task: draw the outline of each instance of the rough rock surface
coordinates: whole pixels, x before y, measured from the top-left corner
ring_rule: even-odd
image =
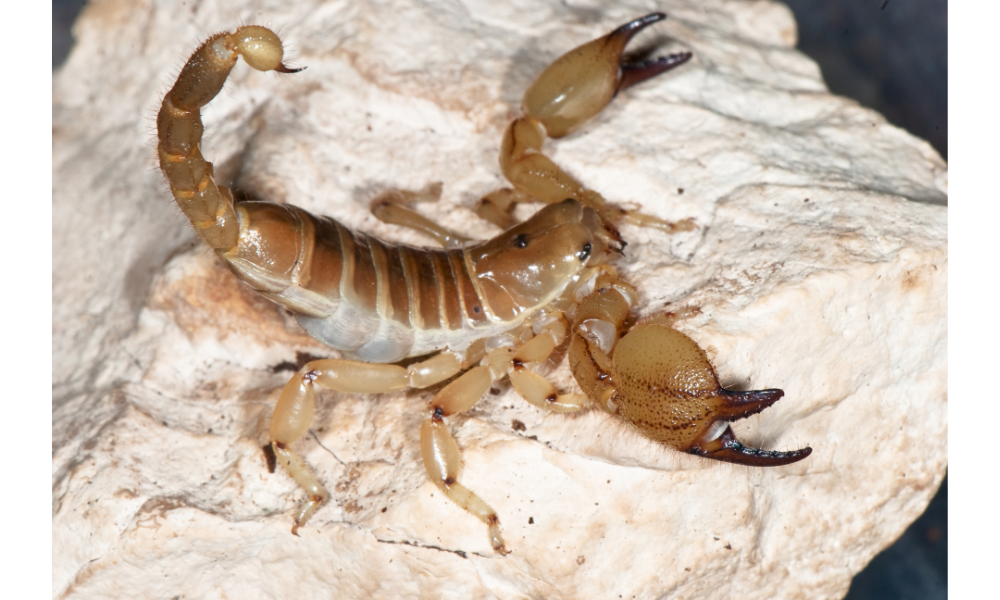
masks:
[[[300,2],[282,9],[271,3],[92,0],[76,25],[77,47],[54,81],[53,134],[53,589],[56,597],[625,598],[836,598],[845,594],[852,576],[920,514],[942,480],[947,464],[946,165],[930,147],[849,100],[828,95],[816,65],[795,51],[796,27],[787,8],[773,2],[483,2]],[[251,21],[278,27],[304,73],[283,77],[238,66],[225,90],[207,109],[205,155],[215,162],[219,179],[258,197],[287,201],[394,240],[427,243],[416,234],[376,222],[366,203],[381,190],[445,182],[443,199],[420,209],[445,225],[481,238],[497,233],[469,210],[478,197],[503,183],[496,162],[501,134],[531,79],[557,55],[651,9],[671,15],[633,43],[662,52],[693,50],[689,65],[625,93],[583,130],[547,147],[550,156],[605,197],[669,219],[692,218],[700,229],[676,235],[626,227],[629,255],[619,266],[642,293],[641,314],[694,306],[701,312],[677,326],[705,347],[729,387],[783,387],[786,397],[762,414],[734,425],[738,437],[770,449],[815,448],[809,460],[766,471],[726,465],[655,447],[597,411],[571,416],[538,412],[505,388],[450,424],[464,455],[466,483],[498,511],[512,555],[491,554],[484,526],[440,496],[423,472],[417,442],[427,392],[374,396],[325,393],[311,435],[298,446],[332,492],[332,500],[296,538],[289,533],[292,510],[302,495],[284,473],[268,474],[260,448],[276,397],[299,353],[329,355],[282,311],[243,288],[192,235],[155,167],[152,116],[183,60],[208,34]],[[574,386],[563,365],[551,377],[565,388]]]

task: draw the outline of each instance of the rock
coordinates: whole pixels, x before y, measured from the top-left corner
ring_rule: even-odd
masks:
[[[922,512],[946,473],[947,429],[947,167],[929,145],[886,123],[880,115],[827,92],[816,65],[794,50],[796,27],[786,7],[770,2],[667,2],[659,7],[671,16],[632,43],[661,53],[690,49],[695,58],[672,73],[627,91],[581,131],[547,146],[550,157],[609,199],[670,220],[692,218],[700,229],[672,236],[627,226],[628,257],[618,265],[642,295],[640,315],[689,307],[701,311],[677,325],[706,349],[725,385],[746,389],[781,387],[786,397],[764,413],[733,425],[741,440],[771,449],[815,448],[805,462],[768,470],[732,466],[656,447],[597,410],[570,416],[537,411],[504,387],[449,424],[464,454],[464,481],[497,510],[512,555],[493,555],[483,525],[442,497],[424,474],[417,443],[427,392],[370,396],[324,393],[312,432],[298,447],[331,491],[332,499],[297,537],[290,535],[291,512],[303,495],[284,473],[268,474],[262,449],[273,403],[298,359],[333,354],[303,334],[288,314],[248,291],[196,240],[155,167],[153,115],[183,60],[210,33],[255,21],[279,28],[301,73],[283,77],[238,65],[226,89],[205,111],[207,155],[221,180],[257,197],[286,201],[392,240],[426,244],[420,235],[376,222],[366,205],[379,191],[445,182],[442,200],[420,210],[447,226],[481,239],[498,233],[470,210],[477,198],[503,183],[496,161],[501,134],[533,77],[559,54],[649,10],[634,0],[598,10],[548,0],[521,11],[506,3],[472,1],[461,4],[300,2],[281,14],[233,3],[139,5],[93,0],[75,26],[77,46],[53,84],[53,591],[57,597],[547,597],[805,598],[843,596],[854,574]],[[565,390],[575,385],[562,364],[550,376]]]

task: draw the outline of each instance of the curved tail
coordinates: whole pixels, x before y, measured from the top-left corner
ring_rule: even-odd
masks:
[[[160,167],[180,208],[189,219],[200,237],[214,249],[225,252],[237,244],[239,226],[232,195],[228,188],[219,186],[214,181],[212,164],[204,159],[200,151],[203,129],[199,110],[218,94],[240,55],[252,67],[262,71],[273,70],[284,73],[296,73],[282,64],[283,50],[279,37],[268,29],[258,26],[245,26],[232,33],[220,33],[212,36],[194,52],[183,68],[174,85],[164,98],[157,117],[158,151]]]

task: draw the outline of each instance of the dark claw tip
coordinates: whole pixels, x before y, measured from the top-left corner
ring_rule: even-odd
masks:
[[[638,18],[622,26],[621,29],[641,29],[654,23],[663,20],[667,18],[666,13],[660,12],[654,12]]]
[[[280,73],[291,74],[302,71],[307,67],[303,67],[295,69],[291,69],[282,63],[274,70]]]
[[[649,25],[667,18],[667,14],[660,12],[654,12],[619,26],[606,37],[611,38],[622,36],[626,39],[625,43],[637,33]]]
[[[717,439],[703,445],[695,445],[688,449],[689,453],[725,462],[756,467],[772,467],[788,465],[804,459],[812,453],[812,447],[807,447],[792,451],[771,451],[746,447],[736,439],[731,427],[727,427],[724,433]]]
[[[262,450],[264,454],[267,469],[270,474],[275,473],[276,465],[276,456],[273,448],[271,442],[262,446]]]
[[[656,76],[687,62],[692,56],[692,52],[681,52],[646,61],[632,62],[624,62],[620,64],[621,74],[616,93]]]
[[[779,389],[756,390],[741,392],[735,392],[723,389],[720,392],[721,405],[718,410],[720,418],[729,421],[741,419],[759,413],[781,399],[785,393]]]

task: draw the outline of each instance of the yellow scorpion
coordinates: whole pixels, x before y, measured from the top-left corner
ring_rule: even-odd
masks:
[[[280,394],[269,429],[270,444],[277,461],[308,495],[294,517],[295,534],[328,498],[328,491],[291,446],[306,433],[313,421],[316,387],[351,393],[376,393],[433,386],[454,378],[431,398],[420,432],[421,455],[429,478],[455,503],[484,522],[494,551],[507,554],[496,511],[457,479],[462,456],[444,418],[469,410],[496,381],[508,376],[516,392],[534,406],[555,411],[578,411],[587,405],[586,397],[646,437],[678,450],[749,466],[779,466],[806,458],[812,448],[784,452],[756,450],[740,444],[728,422],[758,413],[782,397],[782,390],[735,392],[723,390],[703,350],[662,316],[626,329],[627,318],[639,295],[608,263],[620,256],[625,245],[616,227],[623,221],[670,230],[689,228],[691,223],[671,223],[613,206],[570,176],[541,152],[545,137],[564,137],[600,111],[622,90],[688,61],[690,52],[634,63],[621,59],[625,46],[636,33],[666,16],[654,12],[566,53],[541,73],[523,97],[523,116],[513,121],[504,134],[499,163],[512,188],[495,191],[479,201],[476,213],[506,230],[493,239],[474,244],[422,217],[407,206],[413,193],[387,191],[373,202],[373,213],[381,220],[414,228],[440,241],[442,249],[417,248],[385,242],[299,208],[270,202],[235,201],[230,190],[215,183],[212,166],[200,153],[203,128],[199,111],[218,94],[240,55],[255,70],[295,73],[283,64],[282,40],[263,26],[246,26],[210,37],[189,59],[162,103],[157,119],[159,164],[176,201],[197,232],[238,277],[262,295],[292,311],[306,332],[347,357],[308,362],[292,377]],[[562,394],[533,370],[569,337],[568,362],[583,393]],[[517,202],[535,200],[547,205],[526,221],[517,224],[510,211]],[[406,367],[392,363],[429,356]]]

